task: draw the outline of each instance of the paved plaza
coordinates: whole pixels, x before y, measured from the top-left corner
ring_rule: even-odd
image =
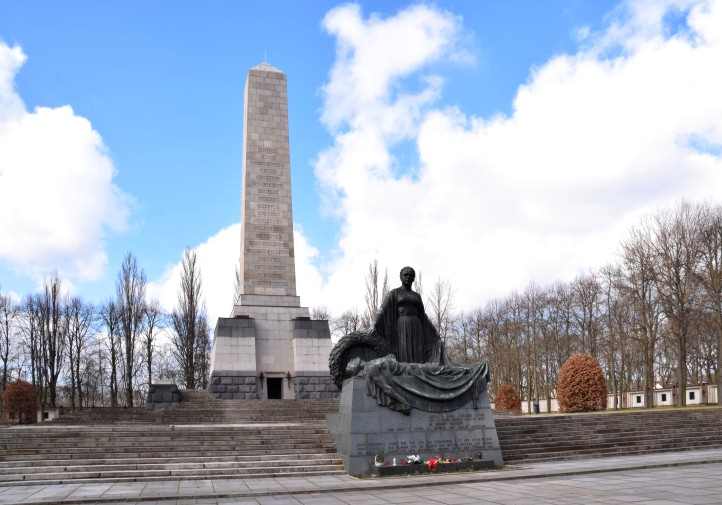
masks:
[[[473,503],[511,505],[538,504],[616,504],[623,503],[673,505],[722,504],[722,449],[682,452],[518,465],[495,471],[380,479],[356,479],[345,475],[321,477],[249,479],[165,481],[134,483],[81,483],[0,487],[0,505],[21,504],[131,504],[260,504],[347,505],[419,503],[457,505]]]

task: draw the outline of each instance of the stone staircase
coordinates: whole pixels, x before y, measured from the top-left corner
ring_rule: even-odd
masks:
[[[326,414],[336,412],[338,407],[338,400],[217,400],[204,391],[183,392],[184,399],[174,408],[159,409],[135,408],[101,408],[66,411],[55,423],[70,425],[79,424],[125,424],[129,423],[182,424],[231,423],[282,422],[305,422],[310,421],[325,422]]]
[[[202,394],[190,396],[176,408],[159,411],[140,409],[90,409],[65,415],[56,422],[43,425],[0,428],[0,485],[43,484],[69,482],[110,482],[223,478],[246,478],[343,474],[343,466],[326,426],[325,415],[337,409],[337,402],[282,400],[270,401],[242,400],[215,400]]]
[[[505,463],[518,463],[561,460],[605,456],[615,456],[722,447],[722,408],[703,408],[699,409],[665,410],[653,411],[521,417],[497,417],[496,422],[497,432]]]

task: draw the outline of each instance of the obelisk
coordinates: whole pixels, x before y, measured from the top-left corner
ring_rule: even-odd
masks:
[[[241,232],[241,276],[242,298],[241,305],[252,304],[255,295],[267,295],[293,298],[275,300],[276,304],[298,306],[300,302],[296,296],[291,189],[286,76],[279,70],[263,62],[250,70],[245,86],[244,115],[244,183],[242,203],[243,218]]]
[[[240,267],[241,292],[230,318],[219,318],[215,328],[210,391],[219,399],[326,399],[336,397],[338,393],[329,376],[328,360],[331,344],[328,320],[311,321],[308,308],[301,306],[296,291],[289,144],[287,83],[285,73],[266,63],[261,63],[250,70],[246,80],[244,102],[244,141]]]

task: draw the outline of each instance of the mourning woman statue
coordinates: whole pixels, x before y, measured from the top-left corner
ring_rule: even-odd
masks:
[[[411,289],[415,278],[415,270],[408,266],[400,271],[401,286],[391,290],[385,298],[375,321],[372,332],[385,341],[389,349],[399,362],[410,363],[433,363],[440,364],[444,358],[443,353],[443,346],[436,330],[426,315],[421,296]]]
[[[433,412],[449,412],[472,402],[474,407],[488,380],[488,368],[484,362],[469,366],[454,365],[448,359],[438,333],[426,315],[420,295],[411,289],[416,274],[411,267],[404,267],[400,274],[402,285],[390,291],[384,300],[371,332],[365,333],[353,333],[341,338],[332,351],[329,360],[331,374],[340,388],[344,379],[355,376],[365,376],[368,394],[377,400],[378,404],[406,414],[415,409]]]

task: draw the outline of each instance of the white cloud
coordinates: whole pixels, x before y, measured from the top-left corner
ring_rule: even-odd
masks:
[[[235,223],[220,230],[203,243],[192,248],[196,251],[202,279],[202,295],[205,301],[210,324],[215,325],[217,317],[229,317],[233,306],[235,268],[239,264],[240,242],[240,223]],[[322,280],[318,270],[312,265],[319,252],[308,243],[297,224],[294,236],[294,246],[296,258],[296,267],[297,285],[302,286],[300,293],[304,305],[316,306],[321,298]],[[181,255],[176,263],[168,267],[160,279],[149,283],[147,293],[149,299],[157,299],[165,310],[170,311],[176,307],[181,268]]]
[[[464,56],[461,18],[428,6],[413,6],[391,17],[364,17],[359,7],[348,5],[331,10],[324,20],[324,28],[337,39],[337,57],[325,86],[322,120],[334,137],[333,145],[319,154],[315,170],[328,204],[340,220],[341,234],[334,259],[318,266],[318,252],[296,225],[295,245],[298,292],[305,306],[327,306],[334,315],[363,303],[363,274],[374,257],[387,267],[394,285],[398,269],[407,263],[422,271],[427,288],[438,277],[452,281],[458,308],[467,309],[530,283],[566,279],[615,259],[619,241],[642,215],[683,198],[720,200],[722,192],[722,65],[722,1],[706,2],[636,2],[620,6],[608,28],[599,33],[586,33],[578,52],[555,56],[531,71],[528,81],[517,90],[510,116],[480,117],[469,115],[458,108],[437,106],[444,85],[440,77],[430,72],[434,63]],[[198,247],[210,319],[230,313],[234,270],[238,257],[240,233],[238,224],[222,230]],[[175,302],[179,265],[175,266],[151,289],[169,309]],[[412,141],[419,156],[419,166],[403,166],[393,151],[401,141]],[[663,20],[671,8],[684,15],[687,27],[673,34]]]
[[[217,317],[228,317],[232,308],[235,267],[239,260],[240,244],[240,224],[236,223],[220,230],[205,242],[194,247],[200,268],[202,284],[202,293],[211,323],[213,326]],[[159,280],[148,283],[147,294],[150,299],[157,299],[165,310],[170,311],[176,307],[180,279],[182,252],[177,261],[169,267]]]
[[[115,170],[101,137],[86,118],[76,115],[70,105],[55,108],[41,107],[29,112],[14,87],[15,76],[27,58],[19,46],[10,47],[0,41],[0,259],[19,271],[37,277],[56,270],[64,277],[80,279],[95,279],[104,271],[107,261],[103,240],[108,231],[121,231],[126,225],[128,214],[128,199],[113,182]]]
[[[623,3],[604,32],[587,34],[577,53],[554,56],[530,73],[528,82],[518,89],[511,114],[487,118],[468,115],[459,109],[434,106],[442,91],[440,78],[428,75],[430,65],[455,53],[462,28],[458,17],[431,7],[412,7],[388,18],[364,17],[357,6],[343,6],[328,13],[323,26],[337,41],[337,57],[324,90],[323,120],[335,137],[333,145],[319,155],[315,171],[341,220],[342,232],[338,257],[323,269],[327,279],[320,296],[335,313],[362,302],[364,270],[373,257],[390,268],[393,279],[401,266],[408,263],[422,271],[427,285],[438,276],[452,281],[460,308],[469,308],[535,280],[541,282],[567,277],[614,260],[619,241],[640,216],[682,198],[719,200],[722,189],[722,64],[722,1],[650,1]],[[421,165],[399,167],[392,148],[402,139],[415,141]],[[665,20],[673,9],[687,24],[673,31]],[[412,78],[430,79],[419,93],[406,91]]]

